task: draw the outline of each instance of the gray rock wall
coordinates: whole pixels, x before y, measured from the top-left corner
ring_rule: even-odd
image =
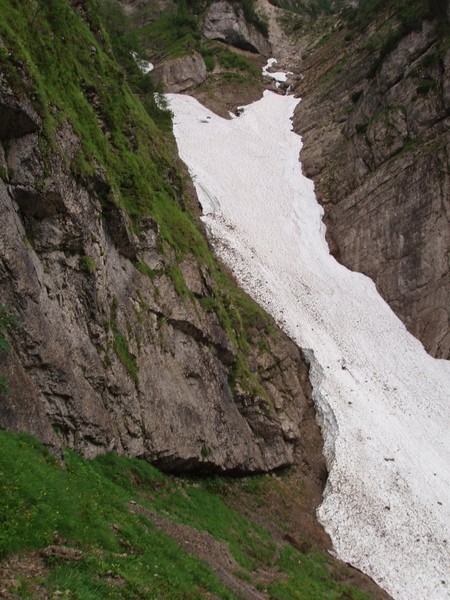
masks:
[[[207,69],[203,58],[199,53],[195,52],[191,55],[185,56],[166,61],[155,69],[155,75],[160,78],[166,92],[175,93],[191,90],[203,83],[207,75]]]
[[[11,351],[0,355],[0,369],[11,389],[11,394],[0,397],[0,427],[30,432],[57,451],[65,444],[90,457],[112,450],[132,456],[142,456],[169,471],[227,472],[248,473],[283,467],[304,455],[313,431],[317,431],[309,393],[308,370],[298,349],[279,331],[271,333],[257,321],[248,335],[251,342],[249,365],[261,393],[230,384],[236,351],[214,312],[204,309],[201,301],[213,293],[211,273],[189,256],[179,265],[193,298],[180,298],[166,273],[174,257],[160,252],[158,227],[150,217],[141,222],[141,234],[133,233],[125,213],[113,203],[103,210],[99,200],[108,182],[99,176],[89,192],[76,182],[67,167],[80,145],[69,126],[61,127],[56,140],[58,150],[44,163],[39,147],[40,121],[25,101],[19,101],[4,85],[0,103],[0,124],[14,110],[14,126],[3,127],[1,134],[0,227],[0,302],[14,312],[21,327],[9,334]],[[136,260],[144,261],[157,271],[152,278],[135,268]]]
[[[369,72],[375,59],[365,33],[349,42],[345,31],[340,32],[306,58],[302,66],[304,78],[297,90],[303,99],[296,112],[294,126],[304,137],[302,160],[306,174],[314,178],[319,199],[324,204],[329,243],[337,258],[350,268],[367,274],[376,282],[378,289],[414,335],[419,338],[432,356],[450,358],[450,153],[450,101],[450,51],[442,53],[437,22],[424,21],[422,28],[408,34],[386,55],[375,74]]]
[[[246,50],[259,53],[266,57],[271,57],[271,47],[269,41],[252,25],[246,22],[242,9],[225,1],[220,1],[212,3],[203,21],[202,30],[203,35],[208,39],[221,40],[233,46]]]

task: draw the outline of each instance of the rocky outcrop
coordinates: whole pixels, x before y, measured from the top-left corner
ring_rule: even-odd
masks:
[[[309,393],[308,372],[299,350],[279,331],[270,332],[264,322],[256,318],[249,332],[248,378],[236,376],[237,350],[212,309],[215,283],[209,269],[188,255],[177,267],[173,254],[167,249],[162,253],[158,225],[149,216],[133,226],[117,202],[104,203],[109,187],[100,168],[87,187],[74,179],[68,167],[79,148],[80,141],[67,124],[57,132],[54,152],[44,159],[39,148],[39,123],[26,104],[7,90],[0,103],[0,123],[9,109],[25,127],[7,129],[7,141],[1,148],[0,211],[0,303],[13,310],[21,327],[10,333],[11,352],[0,354],[1,373],[6,377],[12,394],[1,396],[0,427],[32,433],[55,450],[67,445],[90,457],[108,451],[144,457],[168,471],[227,472],[243,473],[263,471],[291,464],[304,444],[303,428],[316,429]],[[182,275],[187,293],[180,298],[170,274],[175,266]]]
[[[162,82],[166,92],[174,93],[178,93],[191,90],[200,85],[206,78],[207,72],[205,63],[203,58],[200,54],[195,52],[192,55],[184,56],[167,61],[155,68],[154,73]]]
[[[2,120],[0,123],[0,140],[4,142],[12,138],[17,138],[30,133],[36,132],[39,128],[40,120],[29,102],[25,101],[19,102],[8,88],[1,74],[0,75],[0,88],[1,92],[0,105],[0,109],[2,116]]]
[[[314,179],[319,200],[323,203],[330,247],[340,261],[350,268],[367,274],[375,281],[380,292],[414,335],[419,338],[432,356],[450,358],[450,263],[450,230],[449,117],[450,52],[445,49],[437,22],[424,20],[421,28],[406,33],[388,50],[373,51],[376,40],[384,39],[376,26],[362,33],[343,29],[305,56],[301,66],[304,78],[296,90],[303,98],[296,112],[294,127],[305,138],[301,157],[305,173]],[[396,16],[384,14],[384,36],[391,35]],[[373,42],[366,38],[373,34]]]
[[[202,30],[203,35],[208,39],[219,40],[241,49],[259,53],[268,58],[271,54],[271,46],[267,39],[252,25],[246,22],[242,9],[225,1],[221,1],[212,3],[203,21]]]

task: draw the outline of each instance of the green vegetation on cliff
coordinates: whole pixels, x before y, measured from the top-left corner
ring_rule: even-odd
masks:
[[[326,15],[335,14],[349,4],[346,0],[271,0],[271,3],[286,10],[288,10],[309,18],[316,18],[321,15]]]
[[[186,4],[181,3],[175,12],[164,13],[157,19],[151,22],[138,30],[138,34],[141,41],[148,49],[152,57],[157,60],[177,57],[197,51],[201,51],[202,47],[200,33],[198,23],[199,17],[187,10]]]
[[[0,70],[16,95],[30,99],[42,122],[41,149],[48,162],[53,153],[62,152],[55,141],[58,132],[68,123],[79,139],[79,148],[72,159],[64,157],[79,183],[99,199],[104,209],[116,204],[126,211],[136,232],[140,231],[142,219],[149,216],[157,222],[162,254],[170,257],[167,271],[178,293],[188,301],[192,299],[177,265],[188,255],[193,255],[199,263],[207,266],[215,282],[209,308],[215,311],[238,353],[231,381],[242,380],[244,388],[262,393],[262,389],[250,374],[245,356],[248,345],[246,329],[252,325],[253,314],[258,314],[267,328],[268,321],[263,312],[224,275],[211,253],[206,240],[190,210],[193,202],[186,188],[186,173],[182,173],[171,129],[170,114],[157,98],[158,92],[150,74],[143,74],[130,53],[134,51],[142,57],[137,35],[129,28],[117,3],[110,0],[85,0],[76,3],[60,0],[54,2],[3,0],[0,15]],[[196,31],[192,14],[183,4],[175,14],[162,16],[160,23],[166,23],[165,30],[172,41],[191,27]],[[215,51],[217,60],[234,68],[252,70],[252,64],[224,49]],[[137,375],[127,351],[126,339],[121,332],[116,335],[115,349],[136,381]],[[79,262],[82,269],[92,274],[96,267],[88,257],[82,257]],[[141,272],[151,272],[144,263],[139,263]]]
[[[154,106],[151,113],[158,115],[155,122],[145,110],[143,104],[131,93],[129,81],[136,87],[143,87],[143,83],[138,84],[117,65],[107,34],[99,18],[98,6],[92,2],[80,3],[80,14],[65,0],[58,0],[50,4],[45,2],[4,2],[0,17],[0,33],[3,43],[1,51],[1,68],[13,90],[32,99],[35,108],[42,119],[45,144],[48,152],[55,150],[54,136],[59,127],[68,121],[80,139],[81,147],[72,164],[72,169],[79,177],[81,183],[95,188],[95,180],[104,178],[102,168],[106,171],[107,188],[102,199],[105,203],[117,201],[127,208],[130,214],[136,219],[163,202],[173,212],[180,212],[176,191],[170,181],[169,172],[173,166],[173,150],[158,126],[158,117],[165,125],[165,113]],[[148,82],[151,90],[151,78],[142,76]],[[149,93],[146,98],[147,102],[154,95]]]
[[[362,32],[372,23],[379,21],[374,33],[370,34],[369,45],[375,46],[377,55],[369,71],[369,78],[374,77],[388,55],[406,35],[413,31],[419,31],[422,27],[424,20],[430,20],[439,19],[439,25],[442,30],[440,35],[448,39],[449,27],[448,19],[446,17],[448,5],[445,0],[416,0],[412,2],[408,0],[391,0],[387,2],[379,0],[361,0],[357,9],[352,8],[345,11],[346,20],[350,30]]]
[[[378,288],[411,332],[422,341],[429,352],[439,358],[448,358],[448,302],[443,301],[442,281],[448,280],[448,264],[433,261],[432,274],[426,269],[428,255],[444,255],[437,250],[436,240],[447,239],[448,226],[440,229],[442,200],[448,197],[448,128],[446,122],[450,111],[448,90],[450,35],[450,16],[447,11],[448,3],[440,0],[360,0],[358,7],[349,7],[336,17],[315,22],[308,32],[304,26],[301,32],[307,45],[302,64],[304,81],[299,83],[296,92],[303,100],[297,111],[297,132],[308,122],[315,123],[311,128],[305,128],[303,153],[307,176],[313,176],[318,199],[327,207],[325,220],[328,234],[337,256],[348,268],[360,270],[374,279]],[[391,249],[400,235],[409,242],[392,258]],[[403,264],[414,264],[406,281],[402,278]],[[384,206],[375,219],[368,217],[375,206]],[[358,239],[366,239],[371,250],[358,248]],[[427,270],[426,283],[417,283]]]
[[[12,316],[8,310],[4,305],[0,303],[0,352],[9,352],[9,344],[5,337],[6,332],[12,328],[17,327],[17,323],[16,319]],[[0,377],[0,393],[9,394],[9,390],[6,379],[4,377]]]
[[[105,598],[186,600],[204,598],[236,598],[236,581],[267,592],[278,600],[356,600],[368,597],[346,584],[347,570],[310,544],[307,532],[303,544],[289,544],[286,536],[292,532],[291,521],[277,514],[286,494],[303,495],[299,486],[283,485],[278,478],[266,477],[240,481],[179,479],[161,474],[144,461],[108,455],[88,461],[68,450],[62,467],[44,447],[27,436],[0,432],[0,588],[21,598],[68,597],[84,600]],[[141,73],[130,55],[139,46],[112,3],[102,3],[103,12],[95,0],[0,0],[0,69],[15,94],[30,99],[41,120],[40,146],[49,170],[52,155],[60,152],[80,185],[99,199],[104,209],[114,205],[126,211],[133,229],[138,233],[147,215],[157,222],[162,252],[167,258],[167,273],[185,303],[195,300],[185,285],[179,265],[190,254],[211,274],[211,295],[200,300],[203,310],[214,310],[238,353],[230,379],[246,391],[265,396],[257,377],[251,374],[246,357],[251,343],[248,332],[251,328],[272,332],[266,314],[233,285],[212,257],[206,241],[189,209],[192,203],[177,158],[166,111],[154,100],[157,90],[150,76]],[[127,339],[128,324],[119,322],[115,301],[108,316],[116,354],[134,381],[140,376]],[[224,583],[199,558],[197,530],[202,533],[206,548],[232,560]],[[63,151],[56,139],[62,128],[73,130],[78,150],[73,157]],[[101,263],[85,252],[77,264],[89,282],[94,280]],[[224,51],[210,54],[230,68],[249,71],[248,65]],[[262,525],[259,509],[271,492],[276,498],[276,507]],[[155,276],[150,267],[139,259],[134,266],[149,278]],[[177,28],[185,28],[188,42],[192,23],[187,17]],[[175,541],[179,531],[196,549]],[[211,450],[205,443],[200,453],[206,461]],[[0,348],[8,349],[0,332]],[[255,520],[249,519],[248,508],[254,512]]]

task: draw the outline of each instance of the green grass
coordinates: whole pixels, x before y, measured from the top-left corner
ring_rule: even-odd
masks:
[[[213,50],[213,53],[220,66],[225,69],[234,70],[245,72],[254,77],[259,76],[259,71],[251,60],[245,56],[237,54],[225,46],[221,45],[217,45]]]
[[[176,12],[164,13],[157,19],[139,29],[138,34],[142,44],[147,48],[149,53],[155,61],[170,59],[185,55],[201,49],[200,38],[200,33],[198,25],[198,18],[187,10],[181,3]]]
[[[139,271],[151,279],[154,279],[159,272],[159,271],[150,268],[146,263],[139,261],[137,261],[134,266]]]
[[[416,93],[419,94],[426,94],[431,90],[435,88],[436,88],[436,82],[433,78],[429,77],[427,77],[420,81],[417,87],[416,88]]]
[[[209,532],[215,539],[227,542],[236,561],[245,569],[251,572],[259,562],[271,564],[275,550],[275,545],[269,533],[254,523],[242,517],[235,511],[227,507],[222,498],[208,491],[202,481],[194,481],[191,485],[188,481],[181,489],[175,491],[168,489],[153,502],[153,506],[159,511],[166,511],[180,522],[195,528]]]
[[[189,209],[190,201],[185,190],[185,175],[180,172],[173,135],[165,127],[166,112],[162,111],[155,123],[151,110],[146,110],[146,85],[152,90],[151,80],[136,72],[136,66],[129,56],[129,50],[137,40],[126,28],[122,16],[113,10],[111,2],[102,0],[100,7],[95,0],[86,3],[86,13],[79,14],[67,0],[55,0],[51,4],[32,0],[3,0],[0,15],[0,34],[6,49],[0,52],[1,68],[16,93],[30,96],[44,123],[40,143],[45,159],[58,150],[54,142],[56,130],[68,120],[80,140],[81,147],[70,166],[80,185],[97,194],[104,207],[113,202],[119,204],[129,215],[134,229],[138,232],[142,217],[151,216],[157,221],[161,253],[168,255],[168,246],[173,250],[167,272],[184,301],[192,301],[177,265],[189,254],[209,268],[215,283],[212,304],[240,357],[231,380],[249,378],[245,355],[249,345],[246,333],[247,320],[239,316],[240,305],[253,306],[250,300],[235,289],[221,271],[211,254],[206,241]],[[188,38],[195,29],[193,18],[184,8],[173,15],[164,15],[158,26],[180,42],[179,31],[186,30]],[[114,350],[133,378],[137,381],[137,367],[129,349],[125,334],[115,327]],[[245,73],[227,73],[233,81],[245,80],[253,68],[250,62],[224,49],[219,54],[221,60]],[[80,267],[92,274],[95,269],[93,259],[80,256]],[[106,183],[99,192],[96,182],[99,173],[106,173]],[[151,270],[142,262],[138,262],[139,271],[149,274]],[[18,66],[28,75],[28,79],[19,76]]]
[[[234,52],[222,44],[206,43],[201,38],[198,25],[199,17],[184,8],[181,4],[177,12],[165,13],[155,20],[139,29],[139,37],[143,45],[148,48],[148,52],[156,62],[175,58],[197,52],[203,56],[207,72],[213,72],[217,63],[223,69],[242,71],[254,78],[259,77],[259,71],[251,60]]]
[[[216,65],[216,60],[212,51],[208,48],[202,47],[200,50],[204,60],[207,72],[209,73],[213,72]]]
[[[330,582],[330,569],[325,556],[314,551],[308,556],[287,545],[282,549],[278,565],[281,571],[288,575],[287,579],[281,579],[277,582],[269,586],[269,591],[272,598],[279,600],[364,600],[367,595],[338,581]]]
[[[64,467],[39,443],[29,436],[0,431],[0,560],[54,544],[55,531],[64,545],[82,552],[81,560],[66,561],[53,556],[46,559],[47,572],[38,577],[21,575],[20,587],[16,591],[21,598],[33,598],[36,586],[46,591],[48,598],[57,590],[79,600],[107,598],[132,599],[199,600],[212,593],[224,600],[235,600],[234,595],[224,587],[206,565],[186,552],[177,542],[155,527],[147,516],[130,511],[128,502],[133,501],[172,520],[209,533],[217,540],[227,544],[241,568],[241,579],[255,583],[255,569],[259,566],[266,569],[274,564],[284,576],[276,576],[270,587],[271,597],[283,600],[339,600],[345,598],[360,600],[369,597],[336,580],[329,557],[315,550],[304,554],[287,545],[282,548],[280,557],[276,559],[276,543],[269,531],[226,505],[227,496],[244,491],[247,496],[262,494],[275,484],[269,476],[236,480],[215,478],[205,479],[184,479],[165,475],[143,460],[126,458],[111,454],[88,461],[71,451],[66,451]]]
[[[7,307],[0,303],[0,352],[5,353],[9,353],[10,346],[4,334],[9,331],[18,327],[18,322],[11,312]],[[5,377],[0,376],[0,393],[10,395],[10,391]]]
[[[231,600],[235,597],[225,589],[205,565],[182,550],[177,543],[154,527],[149,520],[134,514],[126,508],[127,502],[136,496],[138,485],[131,482],[131,477],[149,492],[155,484],[168,480],[146,463],[137,460],[106,457],[89,462],[71,452],[66,453],[64,470],[43,447],[28,436],[0,432],[0,556],[45,547],[52,543],[55,530],[66,540],[65,544],[83,551],[82,561],[63,562],[54,557],[48,564],[50,572],[41,585],[50,592],[58,589],[71,592],[73,598],[84,600],[91,598],[163,598],[178,600],[205,598],[208,590],[222,598]],[[124,582],[120,587],[108,581],[115,578],[123,578]],[[31,582],[23,586],[23,598],[31,586]]]
[[[1,178],[4,182],[8,182],[9,180],[9,171],[7,167],[0,166],[0,180]]]
[[[140,73],[128,54],[132,43],[119,16],[106,11],[107,2],[101,2],[103,10],[98,12],[97,2],[87,2],[87,16],[86,21],[72,8],[67,0],[56,0],[50,5],[44,3],[4,1],[0,13],[0,33],[6,49],[0,54],[2,70],[17,93],[30,95],[43,121],[43,129],[40,143],[45,157],[56,151],[53,132],[67,120],[81,140],[81,148],[70,166],[81,185],[94,192],[97,172],[106,172],[107,187],[100,198],[103,206],[116,200],[131,217],[135,229],[139,229],[140,218],[150,214],[158,221],[162,251],[169,245],[175,250],[175,263],[168,270],[180,295],[186,288],[177,264],[188,254],[192,254],[201,261],[214,265],[206,241],[186,207],[183,177],[178,170],[175,145],[172,135],[166,131],[165,120],[168,111],[157,111],[160,115],[154,120],[155,107],[148,107],[148,96],[153,97],[151,81]],[[114,326],[114,350],[133,378],[137,381],[137,368],[124,334]],[[89,256],[79,256],[79,267],[91,275],[97,270],[94,259]],[[19,67],[30,76],[29,87],[17,73]],[[98,17],[100,13],[108,24],[107,30]],[[141,262],[140,270],[150,271]],[[108,30],[114,43],[109,43]],[[2,389],[7,389],[2,378]]]
[[[94,274],[97,268],[97,267],[95,259],[92,256],[88,255],[83,255],[85,256],[81,256],[79,261],[80,269],[84,271],[89,274]]]
[[[201,238],[192,218],[187,215],[183,207],[183,185],[177,176],[175,147],[173,137],[165,131],[165,125],[160,128],[147,110],[149,94],[140,102],[145,83],[135,81],[136,72],[119,66],[107,33],[99,17],[97,3],[88,2],[87,23],[66,0],[56,0],[50,5],[40,1],[38,11],[31,0],[20,2],[4,0],[0,18],[0,34],[9,52],[1,57],[1,66],[15,92],[32,95],[36,109],[43,120],[42,148],[47,155],[57,150],[54,143],[54,131],[67,120],[81,139],[81,148],[71,166],[80,183],[89,189],[95,189],[95,175],[102,170],[106,173],[109,191],[100,198],[104,205],[117,198],[139,228],[139,219],[145,215],[155,215],[162,221],[181,222],[175,235],[170,235],[166,226],[161,228],[162,241],[171,245],[181,254],[193,246],[192,237]],[[29,75],[29,85],[17,77],[18,65]],[[167,114],[162,109],[161,113],[163,124]],[[150,112],[154,115],[159,109],[153,107]],[[141,75],[142,79],[150,82],[150,77]]]
[[[224,72],[226,73],[223,73],[221,78],[225,83],[234,84],[244,85],[248,83],[248,78],[247,76],[240,73],[228,72]]]
[[[4,333],[18,326],[17,319],[13,315],[9,309],[0,303],[0,351],[7,352],[9,351],[9,344],[5,338]]]
[[[111,330],[113,334],[113,348],[117,356],[133,380],[138,384],[139,378],[139,373],[135,358],[130,351],[127,337],[120,331],[117,318],[117,310],[118,306],[117,299],[114,299],[111,306],[111,313],[110,320]]]

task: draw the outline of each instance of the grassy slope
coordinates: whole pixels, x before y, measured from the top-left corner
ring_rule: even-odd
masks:
[[[95,2],[87,2],[88,11],[86,21],[72,8],[67,0],[56,0],[50,4],[44,2],[1,0],[0,31],[5,46],[1,51],[1,66],[14,90],[33,98],[35,107],[43,119],[44,138],[42,142],[43,150],[49,152],[53,149],[54,131],[68,119],[81,141],[83,147],[70,166],[83,184],[92,185],[91,178],[104,168],[112,191],[102,199],[106,202],[118,201],[136,221],[143,215],[152,214],[158,217],[164,241],[171,245],[181,254],[194,250],[200,257],[207,252],[206,246],[193,221],[183,209],[183,193],[177,192],[182,183],[172,176],[175,152],[171,139],[161,131],[146,111],[142,103],[131,93],[123,72],[117,65],[106,33],[98,17],[98,8]]]
[[[282,600],[313,600],[364,599],[368,596],[337,580],[343,574],[332,573],[331,558],[309,546],[303,554],[288,544],[277,542],[269,531],[227,505],[227,497],[240,498],[262,498],[273,489],[282,497],[284,489],[282,480],[267,476],[236,481],[215,479],[193,480],[165,476],[144,461],[108,455],[89,462],[68,450],[64,469],[38,442],[27,436],[0,431],[0,555],[9,566],[10,582],[0,578],[0,586],[22,598],[51,597],[56,590],[66,597],[84,600],[107,598],[207,599],[208,591],[223,599],[235,598],[204,563],[189,554],[169,536],[156,528],[148,517],[128,510],[130,501],[188,526],[209,532],[215,539],[225,542],[238,564],[238,577],[268,591],[272,598]],[[55,550],[45,560],[35,551],[55,544],[73,549],[68,559],[61,558]],[[42,563],[38,576],[31,570],[14,573],[14,568],[26,563],[27,558]],[[261,568],[272,575],[262,584],[257,582],[255,573]]]

